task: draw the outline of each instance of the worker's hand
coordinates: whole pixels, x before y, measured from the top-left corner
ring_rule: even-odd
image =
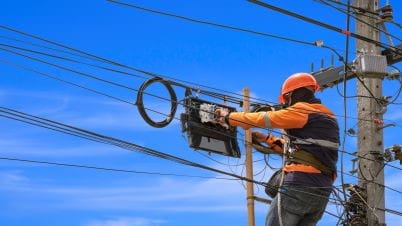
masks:
[[[252,135],[253,140],[254,140],[260,143],[263,142],[265,142],[267,139],[269,135],[263,133],[258,131],[254,131],[253,130]]]
[[[229,115],[229,114],[228,110],[224,108],[220,108],[218,107],[215,112],[217,122],[221,125],[226,128],[230,127],[229,126],[226,122],[225,117]]]

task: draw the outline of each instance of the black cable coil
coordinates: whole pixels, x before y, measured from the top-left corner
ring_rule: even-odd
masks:
[[[136,103],[139,112],[143,119],[150,125],[157,128],[162,128],[168,125],[174,118],[177,109],[178,103],[176,94],[171,85],[170,82],[159,77],[155,77],[150,79],[149,79],[143,83],[139,89],[137,96]],[[148,115],[144,106],[143,99],[143,95],[146,88],[156,82],[158,82],[165,86],[169,93],[171,102],[171,107],[169,115],[162,121],[157,122],[152,120]]]

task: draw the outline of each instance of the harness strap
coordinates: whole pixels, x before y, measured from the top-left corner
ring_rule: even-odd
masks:
[[[310,166],[312,166],[317,169],[321,171],[322,173],[332,177],[334,173],[330,168],[325,165],[320,161],[312,154],[306,151],[302,150],[296,150],[289,154],[288,159],[288,163],[293,162],[302,164]]]
[[[299,139],[295,138],[297,139],[291,142],[294,144],[305,144],[309,145],[313,144],[324,147],[336,150],[338,150],[339,146],[339,143],[333,142],[327,140],[315,139],[311,138],[305,139]]]

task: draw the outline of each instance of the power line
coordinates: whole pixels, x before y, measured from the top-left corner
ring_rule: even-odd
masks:
[[[85,89],[92,92],[108,97],[122,102],[127,103],[131,105],[135,105],[134,103],[120,99],[104,93],[88,88],[82,86],[65,80],[63,80],[53,76],[39,72],[28,68],[22,67],[25,70],[40,74],[40,75],[44,76],[61,81],[62,82]],[[152,109],[146,109],[165,116],[168,114],[166,114],[156,111]],[[344,153],[353,156],[357,156],[353,154],[346,151],[341,151],[339,152]],[[392,165],[386,164],[387,165],[393,168],[395,168],[401,170],[402,170],[402,168],[397,167]],[[372,161],[376,161],[375,160],[369,159],[363,156],[358,156],[358,157]],[[272,131],[272,132],[277,133],[281,135],[285,135],[284,134],[276,131]],[[9,62],[2,60],[0,60],[2,62],[6,62],[7,64],[11,64]],[[180,120],[181,119],[175,118],[176,120]],[[18,65],[16,65],[20,67],[22,66]]]
[[[88,138],[83,137],[86,139]],[[70,133],[70,135],[71,135],[71,134]]]
[[[184,20],[195,23],[204,24],[218,27],[232,30],[244,32],[263,36],[282,40],[287,41],[294,42],[300,44],[312,46],[317,47],[314,43],[315,42],[310,42],[301,40],[293,39],[287,37],[256,31],[251,30],[249,29],[220,24],[208,21],[200,20],[188,17],[170,13],[147,8],[136,5],[118,1],[116,0],[105,0],[107,1],[116,4],[133,8],[152,13],[171,17]]]
[[[389,48],[392,50],[391,51],[399,53],[402,50],[394,47],[366,37],[337,27],[327,24],[311,18],[298,14],[270,4],[256,0],[247,0],[247,1],[278,12],[287,15],[318,26],[323,27],[330,30],[347,35],[348,35],[357,39],[371,43],[383,48]]]
[[[55,64],[33,57],[0,47],[0,51],[1,50],[26,58],[46,64],[52,66],[56,67],[60,69],[75,73],[76,74],[94,79],[103,82],[123,88],[136,92],[139,92],[139,90],[128,86],[98,77],[91,74],[85,73],[69,68]],[[62,57],[55,55],[32,50],[28,49],[0,43],[0,46],[4,46],[10,48],[12,48],[28,52],[42,55],[55,58],[72,62],[79,63],[87,65],[96,67],[110,71],[127,75],[132,75],[135,77],[142,77],[135,74],[125,72],[113,69],[90,64],[83,63],[70,58]],[[220,99],[225,99],[226,95],[221,94],[215,94],[207,91],[205,92],[200,92],[203,94],[216,97],[218,95]],[[144,94],[158,98],[167,101],[172,101],[169,99],[152,94],[144,92]],[[362,119],[357,118],[349,116],[345,116],[348,118],[372,122],[372,120]],[[345,117],[344,115],[336,115],[334,116]],[[297,107],[295,111],[299,112]],[[305,113],[304,109],[299,109],[301,110]],[[192,89],[196,89],[193,87],[189,87]],[[278,104],[273,102],[272,102],[272,104]],[[314,112],[314,110],[311,111]]]
[[[402,41],[400,38],[394,35],[393,35],[386,31],[382,29],[377,27],[378,26],[373,26],[372,24],[368,23],[367,22],[363,20],[358,18],[351,13],[349,9],[349,11],[345,11],[344,9],[341,9],[327,2],[325,1],[327,0],[313,0],[319,3],[323,4],[332,8],[338,11],[348,15],[358,21],[374,29],[398,40],[398,41]],[[348,28],[347,30],[349,30]]]
[[[354,177],[354,178],[362,180],[370,183],[374,183],[375,184],[383,187],[390,190],[400,194],[402,194],[402,191],[398,190],[395,188],[382,184],[381,184],[377,182],[365,179],[366,178],[359,177],[349,173],[343,172],[343,174],[349,176]],[[341,173],[342,173],[341,171],[337,171]]]
[[[375,16],[379,16],[379,14],[375,12],[373,12],[369,10],[359,7],[358,7],[351,5],[346,4],[340,1],[334,0],[325,0],[327,1],[338,4],[344,6],[349,7],[360,12],[365,13],[371,14]]]
[[[219,91],[232,94],[243,98],[243,95],[237,93],[224,90],[187,81],[178,79],[168,76],[159,75],[154,73],[145,71],[141,69],[135,68],[128,66],[100,57],[94,55],[81,50],[80,50],[61,44],[30,34],[11,28],[7,27],[3,25],[0,25],[0,28],[4,29],[33,38],[64,48],[89,56],[92,60],[96,59],[96,60],[108,63],[132,70],[149,75],[153,77],[158,77],[171,79],[175,81],[182,82],[194,85],[205,88]],[[220,94],[212,92],[207,91],[203,91],[193,87],[183,86],[183,87],[192,89],[193,90],[197,90],[206,95],[217,97],[215,98],[225,99],[229,95]],[[255,98],[249,97],[252,99],[263,101],[270,104],[278,105],[278,103],[273,102],[266,100]],[[353,116],[348,118],[368,121],[372,121],[371,120],[355,118]],[[328,46],[324,47],[333,51],[338,54],[334,49]],[[236,99],[241,103],[243,101],[239,98]],[[57,58],[61,59],[64,57],[59,57]],[[115,72],[121,73],[121,71],[117,71]],[[51,57],[53,55],[47,54]],[[127,74],[124,71],[123,74]],[[335,116],[343,117],[339,115]],[[139,75],[134,75],[137,77]],[[10,52],[10,50],[7,51]],[[22,54],[17,54],[20,55]]]
[[[160,77],[166,79],[170,79],[174,81],[180,82],[193,85],[204,88],[222,92],[237,96],[243,98],[243,95],[233,92],[200,84],[194,82],[178,79],[170,76],[162,75],[147,71],[137,68],[129,66],[101,57],[95,55],[66,45],[56,42],[31,34],[12,28],[8,27],[4,25],[0,25],[0,28],[22,35],[42,41],[60,47],[88,56],[86,58],[110,64],[131,70],[148,75],[154,77]],[[271,104],[277,104],[277,103],[270,101],[258,98],[250,97],[250,99],[261,101]],[[217,94],[212,92],[205,92],[210,94],[208,95]],[[218,95],[224,97],[228,97],[228,95]],[[197,91],[198,89],[194,88],[193,90]]]
[[[86,59],[90,59],[94,60],[94,58],[89,58],[88,56],[79,54],[72,52],[50,47],[43,45],[19,39],[7,36],[1,35],[0,34],[0,38],[6,40],[20,43],[28,45],[37,47],[62,53],[78,57]]]
[[[157,157],[176,162],[182,164],[200,168],[212,171],[236,178],[242,180],[250,181],[259,185],[268,186],[265,183],[252,180],[233,174],[227,174],[227,172],[222,171],[206,166],[186,160],[182,159],[179,157],[174,156],[132,143],[117,139],[117,138],[110,137],[86,130],[82,129],[72,126],[36,116],[31,115],[18,111],[9,108],[1,107],[0,108],[0,117],[4,117],[18,121],[45,128],[64,133],[75,136],[74,133],[78,133],[80,138],[89,139],[80,135],[85,134],[89,137],[93,137],[98,138],[101,140],[105,140],[107,144],[113,145],[130,151],[137,151],[141,153]],[[92,139],[92,141],[96,141],[95,139]]]
[[[227,91],[220,89],[204,85],[189,81],[179,79],[164,75],[162,75],[140,69],[123,64],[101,57],[95,55],[66,45],[56,42],[28,33],[12,28],[0,24],[0,28],[22,35],[39,40],[45,42],[49,43],[53,45],[67,49],[87,56],[88,59],[90,59],[117,66],[131,70],[148,75],[152,77],[156,77],[167,78],[172,80],[189,84],[204,88],[223,92],[238,96],[243,97],[243,95],[233,92]],[[250,97],[250,99],[259,100],[269,103],[269,101],[263,100],[256,98]],[[193,90],[199,90],[198,88]]]
[[[50,165],[66,167],[89,169],[105,171],[120,172],[126,173],[141,174],[149,175],[168,176],[182,177],[197,178],[209,179],[226,180],[239,180],[237,179],[226,178],[216,177],[202,176],[194,175],[180,174],[170,173],[154,172],[146,171],[142,171],[123,169],[113,168],[94,166],[78,164],[65,163],[39,160],[24,159],[11,157],[1,157],[0,155],[0,160],[11,161],[21,162],[24,163],[30,163],[39,164]]]
[[[349,56],[349,37],[347,34],[345,41],[345,48],[346,54],[345,52],[344,71],[345,71],[343,79],[343,104],[344,116],[348,115],[347,114],[347,98],[346,100],[347,91],[346,80],[348,72],[348,64],[347,64]],[[344,160],[345,144],[346,140],[347,120],[345,116],[344,121],[344,126],[343,137],[341,147],[342,145],[341,160],[341,181],[342,185],[344,184]],[[350,28],[350,16],[351,15],[347,14],[346,21],[346,29],[349,30]],[[342,192],[345,202],[347,199],[346,190],[344,186],[343,185],[342,188]],[[348,210],[346,211],[346,219],[348,223],[350,218]],[[350,0],[348,0],[348,7],[350,4]],[[350,8],[349,6],[348,10],[349,13]]]
[[[9,62],[4,60],[0,60],[0,62],[1,62],[14,66],[16,66],[25,70],[36,73],[40,75],[48,77],[68,84],[96,93],[116,100],[127,103],[131,105],[135,105],[135,104],[107,94],[88,88],[68,81],[43,73],[25,67],[20,65],[13,64]],[[156,111],[152,109],[146,108],[148,110],[161,115],[168,116],[167,114]],[[283,133],[276,131],[272,130],[274,131],[269,130],[270,131],[274,133],[276,133],[280,135],[288,136],[290,136]],[[355,155],[346,151],[341,151],[340,149],[340,152],[345,153],[349,155],[355,156]],[[358,156],[358,157],[372,161],[376,161],[375,160],[369,159],[363,156]],[[266,128],[262,128],[256,125],[252,124],[249,124],[252,126],[258,128],[265,129],[267,130]],[[392,165],[388,165],[391,167],[402,170],[402,168],[397,167]],[[176,120],[180,120],[181,119],[175,118]],[[306,142],[308,142],[307,139]],[[250,123],[245,123],[248,124]]]
[[[390,165],[392,167],[397,168],[399,167],[395,167],[391,165]],[[11,51],[9,50],[5,50],[9,52]],[[18,52],[18,55],[22,55],[24,54],[19,54]],[[136,90],[132,88],[130,88],[133,90]],[[69,71],[72,71],[70,68]],[[167,99],[165,98],[160,98],[163,99]],[[345,152],[349,154],[351,153]],[[254,125],[253,125],[254,127],[256,126]],[[1,24],[0,26],[1,28]],[[148,110],[150,110],[149,108]],[[157,111],[156,113],[158,113]],[[81,72],[81,74],[82,74],[82,73]],[[116,98],[115,97],[115,99],[116,99]],[[152,111],[152,110],[151,109],[151,111]],[[363,120],[363,119],[362,118],[362,120]],[[367,121],[367,120],[366,119],[366,121]],[[371,120],[370,119],[370,121],[371,121]],[[275,130],[275,132],[276,132],[276,131]]]
[[[65,134],[64,129],[77,131],[79,133],[83,133],[106,140],[112,142],[109,144],[131,151],[136,151],[145,154],[175,162],[181,164],[203,169],[207,170],[228,176],[242,180],[254,183],[258,185],[269,186],[265,183],[256,181],[236,174],[230,173],[217,169],[210,167],[177,157],[172,155],[139,145],[111,137],[99,134],[72,126],[36,116],[31,115],[18,111],[8,108],[0,107],[0,112],[5,114],[0,114],[0,117],[5,117],[33,125],[36,125],[30,122],[33,121],[42,123],[51,127],[55,126],[55,130]],[[316,196],[321,196],[313,193],[309,194]],[[327,212],[333,216],[338,217],[334,214]]]
[[[6,44],[0,42],[0,46],[6,47],[19,50],[26,52],[32,53],[49,57],[55,58],[57,59],[75,63],[84,65],[104,70],[121,74],[127,75],[138,78],[146,79],[150,78],[141,75],[123,71],[107,67],[97,65],[83,62],[81,61],[66,57],[64,57],[39,51],[34,50]],[[2,49],[5,51],[7,50]]]
[[[131,151],[139,152],[148,155],[164,159],[175,162],[181,164],[203,169],[221,174],[242,180],[248,181],[256,184],[266,186],[266,184],[262,182],[255,181],[251,179],[217,169],[197,163],[159,151],[136,144],[93,132],[76,127],[61,123],[51,120],[31,115],[18,111],[8,108],[0,107],[0,116],[37,126],[39,126],[47,129],[52,128],[52,130],[71,135],[76,134],[77,136],[85,139],[92,138],[91,140],[96,142],[103,141],[108,144],[112,145]]]

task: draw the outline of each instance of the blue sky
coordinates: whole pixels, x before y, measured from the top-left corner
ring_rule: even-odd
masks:
[[[2,24],[133,66],[154,72],[238,93],[246,86],[250,88],[253,96],[276,102],[280,85],[287,76],[295,72],[309,71],[313,61],[318,69],[321,58],[329,66],[331,52],[324,49],[296,44],[250,34],[197,24],[152,14],[98,0],[77,1],[16,0],[3,2],[0,12]],[[244,188],[241,183],[223,180],[128,174],[0,161],[0,225],[83,226],[226,225],[245,225],[247,220]],[[1,63],[0,101],[1,105],[126,140],[230,172],[242,173],[241,161],[215,155],[207,156],[189,149],[177,120],[164,129],[154,129],[143,121],[134,107],[5,65]],[[113,147],[99,144],[1,118],[0,157],[11,157],[147,171],[188,174],[214,177],[219,175]],[[321,40],[344,54],[345,40],[344,36],[265,9],[244,1],[176,1],[141,1],[127,0],[127,2],[182,15],[309,41]],[[129,101],[135,101],[136,93],[85,78],[1,51],[0,60],[7,60],[106,92]],[[285,1],[266,1],[340,27],[345,27],[345,16],[312,0]],[[386,147],[400,142],[402,115],[400,106],[392,105],[384,117],[400,125],[384,130]],[[143,80],[63,62],[74,68],[138,88]],[[333,87],[317,95],[337,114],[343,115],[342,99]],[[399,171],[386,168],[386,184],[402,191]],[[400,194],[386,190],[386,207],[401,211]],[[167,113],[169,104],[158,99],[146,98],[148,107]],[[256,225],[263,225],[268,207],[263,204],[256,204]],[[263,161],[255,164],[256,179],[266,181],[272,170],[264,170]],[[393,95],[399,86],[395,81],[384,81],[384,95]],[[402,2],[393,0],[396,21],[401,22]],[[353,151],[357,150],[355,137],[346,137],[346,150]],[[11,32],[0,30],[0,35],[41,43]],[[348,99],[348,116],[356,117],[355,99]],[[326,214],[318,225],[334,225],[336,219]],[[402,219],[388,214],[387,225],[397,225]],[[356,82],[351,80],[348,84],[348,95],[354,95]],[[388,25],[389,31],[398,37],[402,33],[395,26]],[[166,97],[167,92],[157,86],[150,91]],[[0,37],[0,42],[28,47]],[[353,60],[355,39],[351,39],[350,56]],[[351,169],[350,157],[345,156],[346,171]],[[357,129],[355,119],[348,119],[348,126]],[[346,177],[346,183],[356,183],[356,179]],[[327,210],[336,213],[335,206],[329,205]],[[265,196],[261,189],[255,189],[258,196]],[[255,152],[254,158],[259,161],[263,157]],[[279,159],[271,161],[274,166],[279,166]],[[178,96],[183,97],[183,90],[177,89]],[[243,154],[244,145],[239,141]],[[343,126],[343,117],[338,120]]]

